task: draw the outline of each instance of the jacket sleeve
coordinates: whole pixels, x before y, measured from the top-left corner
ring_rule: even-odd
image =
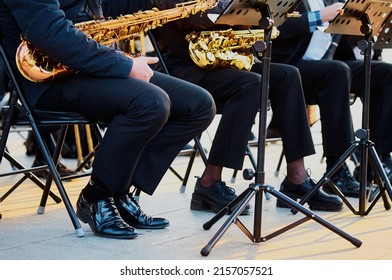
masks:
[[[126,78],[129,74],[133,63],[131,59],[121,54],[110,48],[102,46],[93,40],[88,38],[85,34],[74,27],[71,21],[65,18],[65,13],[60,9],[59,0],[3,0],[10,8],[20,28],[28,40],[51,58],[75,70],[97,76],[104,77]]]

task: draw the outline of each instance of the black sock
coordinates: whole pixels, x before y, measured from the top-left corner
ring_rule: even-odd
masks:
[[[112,197],[112,191],[101,184],[100,183],[98,179],[93,177],[92,175],[90,180],[86,186],[82,191],[82,193],[85,199],[90,203],[94,203],[100,200],[105,199]]]

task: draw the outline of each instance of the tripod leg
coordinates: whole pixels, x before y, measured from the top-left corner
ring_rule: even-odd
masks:
[[[277,191],[272,188],[273,189],[266,190],[269,192],[273,195],[280,199],[293,208],[307,216],[309,218],[314,220],[325,227],[342,237],[350,242],[357,247],[361,247],[362,243],[361,241],[349,235],[345,232],[341,230],[327,221],[323,219],[311,211],[305,208],[300,204],[299,204],[293,200],[281,193]]]
[[[378,191],[382,190],[382,189],[386,190],[390,198],[392,199],[392,191],[391,184],[387,176],[374,146],[372,143],[369,147],[370,155],[370,160],[374,171],[376,176],[376,180],[378,185]],[[383,198],[385,209],[388,210],[391,208],[390,204],[384,192],[383,192],[382,196]]]
[[[201,255],[204,256],[208,256],[210,252],[215,245],[223,235],[228,229],[232,223],[234,223],[237,219],[240,214],[255,194],[256,190],[252,188],[249,188],[246,192],[245,199],[241,202],[233,213],[225,222],[212,238],[208,243],[201,251]],[[240,196],[236,199],[236,200],[240,198]]]
[[[388,193],[389,196],[392,200],[392,188],[387,175],[382,165],[380,158],[379,158],[375,148],[372,144],[369,148],[370,152],[371,158],[376,166],[376,170],[378,171],[380,176],[384,182],[384,184]]]
[[[359,146],[359,142],[353,142],[349,148],[338,160],[332,167],[329,171],[327,171],[321,179],[316,183],[315,187],[302,197],[302,198],[299,202],[299,204],[303,205],[307,202],[309,201],[309,200],[325,183],[330,182],[330,179],[343,164],[355,151],[358,147]],[[336,187],[333,183],[330,183],[331,188],[336,192],[334,193],[338,193],[341,198],[344,198],[343,194]],[[343,199],[343,201],[351,210],[355,210],[354,209],[351,205],[347,199]],[[296,209],[292,209],[291,211],[293,214],[297,213]]]
[[[271,187],[260,186],[261,188],[256,187],[250,188],[246,191],[244,199],[229,218],[226,221],[208,243],[201,251],[201,255],[208,256],[211,250],[227,230],[232,223],[236,223],[241,230],[254,242],[264,242],[271,238],[279,235],[300,224],[312,219],[350,242],[355,246],[359,248],[362,244],[362,241],[351,236],[307,209],[290,198]],[[238,219],[241,212],[250,201],[254,195],[262,195],[259,192],[264,190],[282,201],[291,207],[304,214],[306,217],[270,234],[266,237],[260,237],[258,232],[253,236]],[[260,196],[256,200],[256,204],[259,203],[259,211],[262,212],[262,197]],[[255,220],[257,216],[261,221],[261,212],[259,216],[255,214]]]
[[[283,149],[280,155],[279,159],[275,172],[275,176],[278,177],[279,175],[280,170],[282,162],[283,162],[284,154],[284,152]]]
[[[249,188],[242,193],[235,199],[231,202],[225,207],[218,212],[214,217],[205,223],[203,225],[203,229],[208,230],[218,221],[224,216],[228,213],[230,214],[234,211],[231,210],[236,207],[245,197],[248,193],[249,192],[253,190],[250,188]]]

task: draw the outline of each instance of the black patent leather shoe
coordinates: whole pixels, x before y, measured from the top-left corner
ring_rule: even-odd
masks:
[[[92,230],[95,234],[104,237],[122,239],[135,239],[138,235],[137,231],[132,227],[127,224],[121,217],[114,203],[113,198],[104,199],[94,203],[90,203],[85,200],[82,194],[78,197],[77,206],[77,211],[76,213],[79,219],[84,223],[88,223]]]
[[[319,189],[307,202],[311,210],[328,211],[340,211],[343,207],[343,202],[338,196],[334,195],[330,195]],[[287,196],[296,201],[299,200],[312,189],[314,188],[315,184],[312,179],[308,177],[304,183],[299,185],[293,184],[287,180],[287,176],[280,186],[280,191]],[[286,208],[291,208],[282,201],[278,199],[277,202],[277,207]]]
[[[158,217],[152,217],[144,213],[141,209],[139,205],[132,196],[131,194],[126,194],[116,197],[114,200],[116,205],[123,220],[131,226],[138,229],[161,229],[169,226],[169,222],[167,219]]]

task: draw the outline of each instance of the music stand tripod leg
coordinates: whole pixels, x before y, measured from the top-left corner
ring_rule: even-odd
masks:
[[[250,188],[245,191],[246,193],[245,197],[240,204],[229,217],[215,234],[209,242],[202,248],[201,253],[202,256],[208,256],[210,252],[215,245],[228,229],[232,223],[235,223],[239,221],[237,218],[252,198],[257,190],[253,188]],[[203,229],[209,229],[212,225],[214,223],[226,213],[224,212],[220,212],[214,217],[203,225]],[[247,230],[246,235],[253,241],[252,234]],[[236,200],[237,200],[241,197],[239,196]]]
[[[367,158],[371,163],[376,176],[376,180],[379,186],[385,186],[380,189],[386,190],[391,198],[392,190],[391,185],[376,151],[373,143],[365,138],[368,136],[361,129],[356,132],[357,137],[361,138],[361,140],[353,142],[346,152],[345,152],[331,168],[330,170],[326,172],[320,180],[316,183],[315,187],[302,197],[298,204],[304,205],[324,184],[328,184],[335,193],[337,195],[342,199],[344,204],[356,215],[367,215],[370,211],[370,207],[366,210],[365,202],[369,191],[367,187],[367,160],[364,162],[360,161],[360,171],[359,175],[360,179],[360,193],[359,206],[360,204],[359,210],[356,210],[352,204],[348,201],[342,193],[333,183],[330,179],[350,156],[354,154],[357,149],[360,149],[361,157]],[[388,210],[391,208],[390,204],[384,192],[382,194],[385,209]],[[369,196],[369,201],[373,201],[373,205],[380,197],[376,197],[377,192],[375,192]],[[296,209],[292,209],[291,211],[294,215],[297,213]],[[370,151],[370,155],[368,155],[368,151]],[[364,152],[363,149],[367,149]]]
[[[244,192],[245,196],[241,202],[234,211],[210,240],[201,250],[201,256],[208,256],[212,249],[232,224],[236,224],[239,228],[251,241],[256,243],[265,242],[303,223],[312,219],[333,232],[352,243],[355,247],[360,247],[363,243],[358,239],[353,237],[304,207],[285,195],[274,189],[273,187],[266,185],[251,184],[249,188]],[[261,236],[261,222],[263,198],[262,195],[267,192],[278,199],[279,199],[294,209],[304,214],[306,217],[301,219],[273,232],[266,236]],[[256,196],[255,201],[255,222],[253,235],[239,220],[239,216],[243,210],[253,197]],[[204,225],[204,229],[209,229],[212,225],[212,223],[216,222],[218,215],[217,215]],[[224,211],[218,214],[224,214]],[[241,197],[239,196],[236,200],[237,200]]]
[[[364,92],[362,100],[362,127],[355,132],[355,136],[360,139],[359,143],[360,153],[360,161],[359,182],[360,186],[359,203],[359,207],[358,211],[352,208],[350,204],[347,204],[354,214],[358,214],[363,216],[368,214],[373,207],[376,201],[381,197],[383,197],[385,209],[388,210],[391,208],[385,193],[385,189],[391,200],[392,198],[392,190],[391,185],[382,166],[381,162],[375,149],[374,144],[369,139],[369,117],[371,70],[371,53],[373,48],[372,25],[366,13],[363,13],[361,17],[358,18],[361,22],[360,32],[364,35],[364,39],[358,42],[358,47],[364,54],[364,71],[365,75],[364,88]],[[368,170],[368,162],[370,161],[376,176],[376,180],[382,192],[381,196],[376,197],[370,207],[366,209],[366,199],[368,190],[367,186]],[[331,171],[326,174],[316,185],[314,189],[308,192],[299,203],[304,204],[325,182],[325,178],[328,178],[335,173],[342,163],[340,159],[333,167]],[[341,158],[347,159],[347,155],[353,155],[356,148],[355,149],[351,146]],[[334,187],[337,193],[341,192],[334,186]]]
[[[387,210],[391,209],[391,206],[389,202],[387,194],[391,197],[392,191],[391,184],[379,158],[373,143],[374,142],[368,141],[369,158],[370,162],[375,174],[375,178],[377,185],[376,190],[368,189],[368,202],[372,202],[368,209],[365,213],[367,215],[373,207],[378,200],[382,197],[384,204],[384,208]]]
[[[342,193],[333,183],[330,179],[351,155],[355,153],[356,149],[359,147],[360,143],[359,141],[354,141],[348,149],[336,162],[323,176],[310,191],[303,196],[299,202],[299,204],[303,205],[308,202],[311,197],[325,184],[328,184],[336,195],[337,195],[342,199],[344,204],[349,207],[350,210],[355,213],[357,212],[350,202],[348,201]],[[295,215],[298,211],[292,208],[291,212]]]
[[[373,167],[376,175],[376,180],[383,191],[387,190],[390,198],[392,198],[392,191],[390,183],[386,175],[373,143],[369,139],[369,122],[371,78],[371,59],[374,42],[373,44],[372,31],[373,27],[368,15],[365,12],[360,18],[362,24],[360,30],[364,35],[364,39],[358,43],[358,47],[364,54],[364,64],[365,78],[363,102],[362,129],[359,129],[356,133],[358,138],[359,133],[364,134],[360,138],[365,140],[366,144],[361,146],[360,173],[360,192],[359,211],[360,215],[367,215],[370,211],[371,208],[366,209],[366,199],[367,179],[368,171],[367,164],[369,159]],[[384,202],[386,210],[387,209],[391,208],[384,194],[383,196]],[[374,201],[371,207],[375,204]],[[370,156],[368,155],[370,150]],[[384,184],[380,183],[384,181]]]

